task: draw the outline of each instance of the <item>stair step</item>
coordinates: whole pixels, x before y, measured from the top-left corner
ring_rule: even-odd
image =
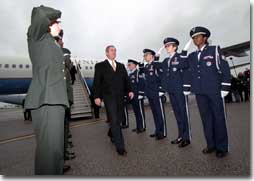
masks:
[[[72,111],[71,113],[72,115],[77,114],[91,113],[91,111],[87,110],[88,111],[82,110],[84,111]]]
[[[77,114],[71,115],[72,120],[74,118],[82,118],[80,117],[84,118],[88,118],[92,117],[92,113],[86,113],[82,114]]]
[[[71,118],[75,118],[90,117],[92,116],[92,112],[90,99],[89,96],[88,91],[84,85],[83,77],[82,79],[81,76],[79,69],[78,71],[77,69],[76,80],[73,86],[72,87],[73,89],[74,103],[71,108]]]

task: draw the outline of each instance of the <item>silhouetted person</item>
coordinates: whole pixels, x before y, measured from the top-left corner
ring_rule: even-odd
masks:
[[[76,79],[76,75],[77,71],[75,65],[72,65],[70,72],[72,81],[72,85],[73,85]]]

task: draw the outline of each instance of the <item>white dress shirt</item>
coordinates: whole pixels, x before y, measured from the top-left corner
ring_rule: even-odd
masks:
[[[113,62],[116,70],[117,65],[115,60],[112,61],[112,60],[107,59],[110,64],[112,67],[113,69],[114,67],[113,66]]]
[[[196,51],[200,51],[198,54],[198,60],[200,60],[200,57],[201,53],[206,46],[206,44],[202,46],[201,49],[200,49]]]

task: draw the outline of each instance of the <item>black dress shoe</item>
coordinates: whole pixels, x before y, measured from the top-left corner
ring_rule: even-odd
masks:
[[[162,135],[160,136],[156,136],[156,140],[161,140],[167,137]]]
[[[74,155],[66,155],[64,158],[64,160],[71,160],[76,158],[76,156]]]
[[[132,132],[137,132],[137,131],[136,127],[135,129],[132,129]]]
[[[127,155],[127,153],[125,149],[117,149],[117,151],[118,155],[123,156]]]
[[[171,144],[177,144],[181,143],[183,139],[182,138],[178,138],[176,139],[171,141]]]
[[[66,151],[66,155],[75,155],[75,153],[73,152]]]
[[[125,129],[130,127],[127,125],[121,126],[122,129]]]
[[[74,146],[72,142],[70,140],[68,143],[68,147],[71,148],[75,147]]]
[[[111,127],[108,131],[107,136],[112,137],[112,134]]]
[[[183,140],[179,143],[178,147],[185,147],[190,144],[190,141],[188,140]]]
[[[214,148],[206,148],[202,150],[202,153],[207,154],[213,153],[215,150]]]
[[[216,153],[216,157],[221,158],[225,157],[228,153],[227,151],[223,151],[217,150]]]
[[[156,134],[150,134],[150,138],[151,136],[152,138],[156,136]]]
[[[139,129],[135,132],[137,132],[137,134],[147,131],[146,130],[144,127],[143,129]]]
[[[67,138],[72,138],[72,134],[69,134]]]
[[[67,165],[64,165],[63,172],[64,173],[65,173],[71,169],[71,166]]]
[[[111,128],[110,128],[107,134],[110,139],[111,142],[114,143],[114,141],[112,133]]]

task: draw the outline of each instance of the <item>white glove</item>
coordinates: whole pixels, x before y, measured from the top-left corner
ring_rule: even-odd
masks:
[[[182,93],[186,96],[191,94],[191,92],[189,91],[185,91]]]
[[[159,56],[164,48],[164,46],[162,46],[158,51],[156,55]]]
[[[189,48],[193,40],[191,38],[186,44],[184,48],[183,49],[184,51],[188,51]]]
[[[159,92],[159,97],[163,96],[165,93],[163,92]]]
[[[221,97],[223,98],[228,95],[229,91],[221,91]]]
[[[138,98],[140,100],[144,98],[143,96],[139,95]]]

